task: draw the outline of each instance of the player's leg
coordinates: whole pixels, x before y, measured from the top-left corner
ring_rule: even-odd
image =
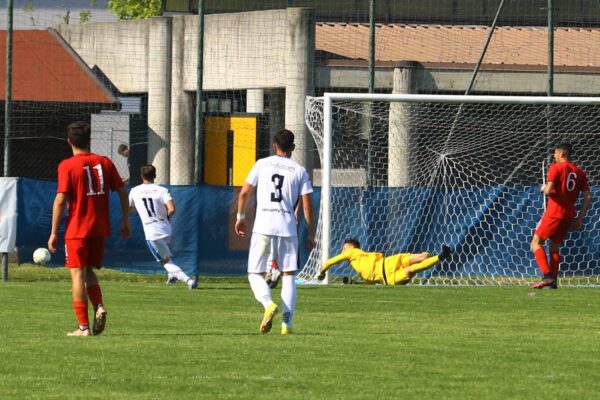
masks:
[[[175,264],[172,258],[172,254],[170,250],[168,238],[163,239],[153,240],[147,240],[148,247],[155,258],[157,262],[161,263],[167,272],[169,277],[166,284],[172,284],[176,279],[187,284],[189,289],[194,289],[198,287],[197,281],[186,274],[179,266]]]
[[[67,239],[65,242],[66,261],[65,266],[69,269],[72,282],[72,302],[74,311],[77,318],[79,327],[74,331],[67,334],[69,336],[92,336],[89,329],[88,308],[87,302],[88,300],[85,282],[86,282],[86,262],[87,256],[85,247],[82,240],[74,239],[76,240]]]
[[[272,301],[271,292],[269,286],[265,280],[266,266],[270,251],[271,237],[257,233],[253,233],[251,238],[250,245],[248,263],[248,279],[252,291],[256,299],[263,305],[264,309],[263,317],[259,326],[259,333],[268,333],[272,326],[272,321],[277,312],[277,305]]]
[[[560,220],[556,229],[553,235],[549,239],[549,241],[550,271],[553,281],[549,288],[556,289],[558,286],[558,278],[560,259],[560,247],[564,239],[571,227],[573,220],[571,219],[567,219],[565,220]]]
[[[84,240],[88,251],[88,265],[86,269],[86,286],[88,297],[93,306],[94,316],[92,326],[92,331],[94,335],[100,334],[104,331],[106,323],[107,313],[106,309],[104,305],[102,291],[96,274],[94,268],[101,268],[105,245],[105,238],[89,238]]]
[[[295,280],[295,276],[298,266],[298,237],[281,237],[273,239],[278,242],[277,251],[278,258],[276,260],[283,275],[281,279],[282,281],[281,297],[282,301],[282,325],[281,334],[289,334],[292,332],[293,320],[297,297],[297,293]]]
[[[534,257],[542,274],[542,281],[536,284],[531,285],[530,288],[540,289],[551,286],[554,281],[551,274],[546,251],[544,247],[545,243],[545,240],[552,236],[557,226],[558,221],[556,219],[548,218],[544,216],[538,225],[533,237],[531,244],[531,249],[534,255]]]
[[[552,240],[549,241],[550,263],[550,273],[554,281],[549,287],[556,289],[558,286],[558,278],[560,259],[560,245],[556,243]]]
[[[451,254],[451,250],[447,245],[443,244],[441,252],[437,255],[433,256],[432,257],[430,253],[426,252],[415,254],[410,254],[408,257],[408,265],[405,270],[409,277],[413,276],[417,273],[428,269],[436,265],[442,261],[448,258]],[[406,264],[406,259],[403,259],[403,264]]]

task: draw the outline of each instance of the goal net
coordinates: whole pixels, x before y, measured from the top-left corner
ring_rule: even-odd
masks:
[[[594,198],[598,198],[598,184],[600,177],[600,99],[484,96],[368,95],[327,94],[319,98],[306,98],[306,122],[315,140],[320,155],[321,169],[315,169],[314,182],[318,188],[323,180],[316,246],[298,277],[301,282],[316,283],[315,274],[325,258],[338,254],[345,238],[357,238],[365,251],[380,252],[387,256],[402,252],[439,252],[443,243],[454,249],[451,258],[416,276],[412,284],[503,285],[524,284],[541,276],[530,250],[531,239],[545,206],[540,188],[552,159],[554,145],[567,141],[574,145],[573,161],[586,171]],[[560,280],[563,285],[600,285],[600,267],[600,212],[594,200],[580,231],[570,232],[561,248]],[[329,282],[357,280],[357,275],[345,261],[330,269]],[[323,134],[329,129],[332,137]]]

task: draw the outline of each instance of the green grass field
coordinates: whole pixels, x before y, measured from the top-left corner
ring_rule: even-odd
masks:
[[[83,398],[120,399],[364,399],[368,398],[387,399],[591,399],[600,397],[600,307],[597,290],[571,288],[533,292],[523,287],[377,287],[361,285],[299,288],[294,336],[280,336],[278,317],[271,334],[258,335],[258,325],[262,312],[244,279],[203,279],[200,290],[189,291],[182,285],[167,288],[162,277],[143,277],[106,271],[100,271],[109,317],[106,332],[95,338],[67,338],[64,333],[77,327],[70,301],[70,285],[63,270],[55,270],[35,283],[17,279],[0,284],[0,398],[78,399]],[[274,297],[279,302],[279,290],[275,290]]]

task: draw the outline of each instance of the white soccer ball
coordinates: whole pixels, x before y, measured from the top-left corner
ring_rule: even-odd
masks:
[[[33,260],[36,264],[43,265],[47,264],[51,259],[51,254],[48,249],[44,248],[39,248],[34,251],[33,256]]]

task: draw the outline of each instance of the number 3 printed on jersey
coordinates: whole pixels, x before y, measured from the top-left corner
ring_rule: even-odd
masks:
[[[284,176],[278,174],[274,174],[273,176],[272,174],[271,181],[273,182],[274,188],[274,192],[271,193],[271,202],[281,202],[282,200],[282,195],[281,190],[283,185],[284,177]]]
[[[101,195],[105,194],[104,189],[104,179],[103,172],[101,164],[97,164],[91,168],[87,165],[83,167],[86,173],[88,181],[88,190],[87,195],[90,196]],[[94,191],[97,187],[98,191]]]

